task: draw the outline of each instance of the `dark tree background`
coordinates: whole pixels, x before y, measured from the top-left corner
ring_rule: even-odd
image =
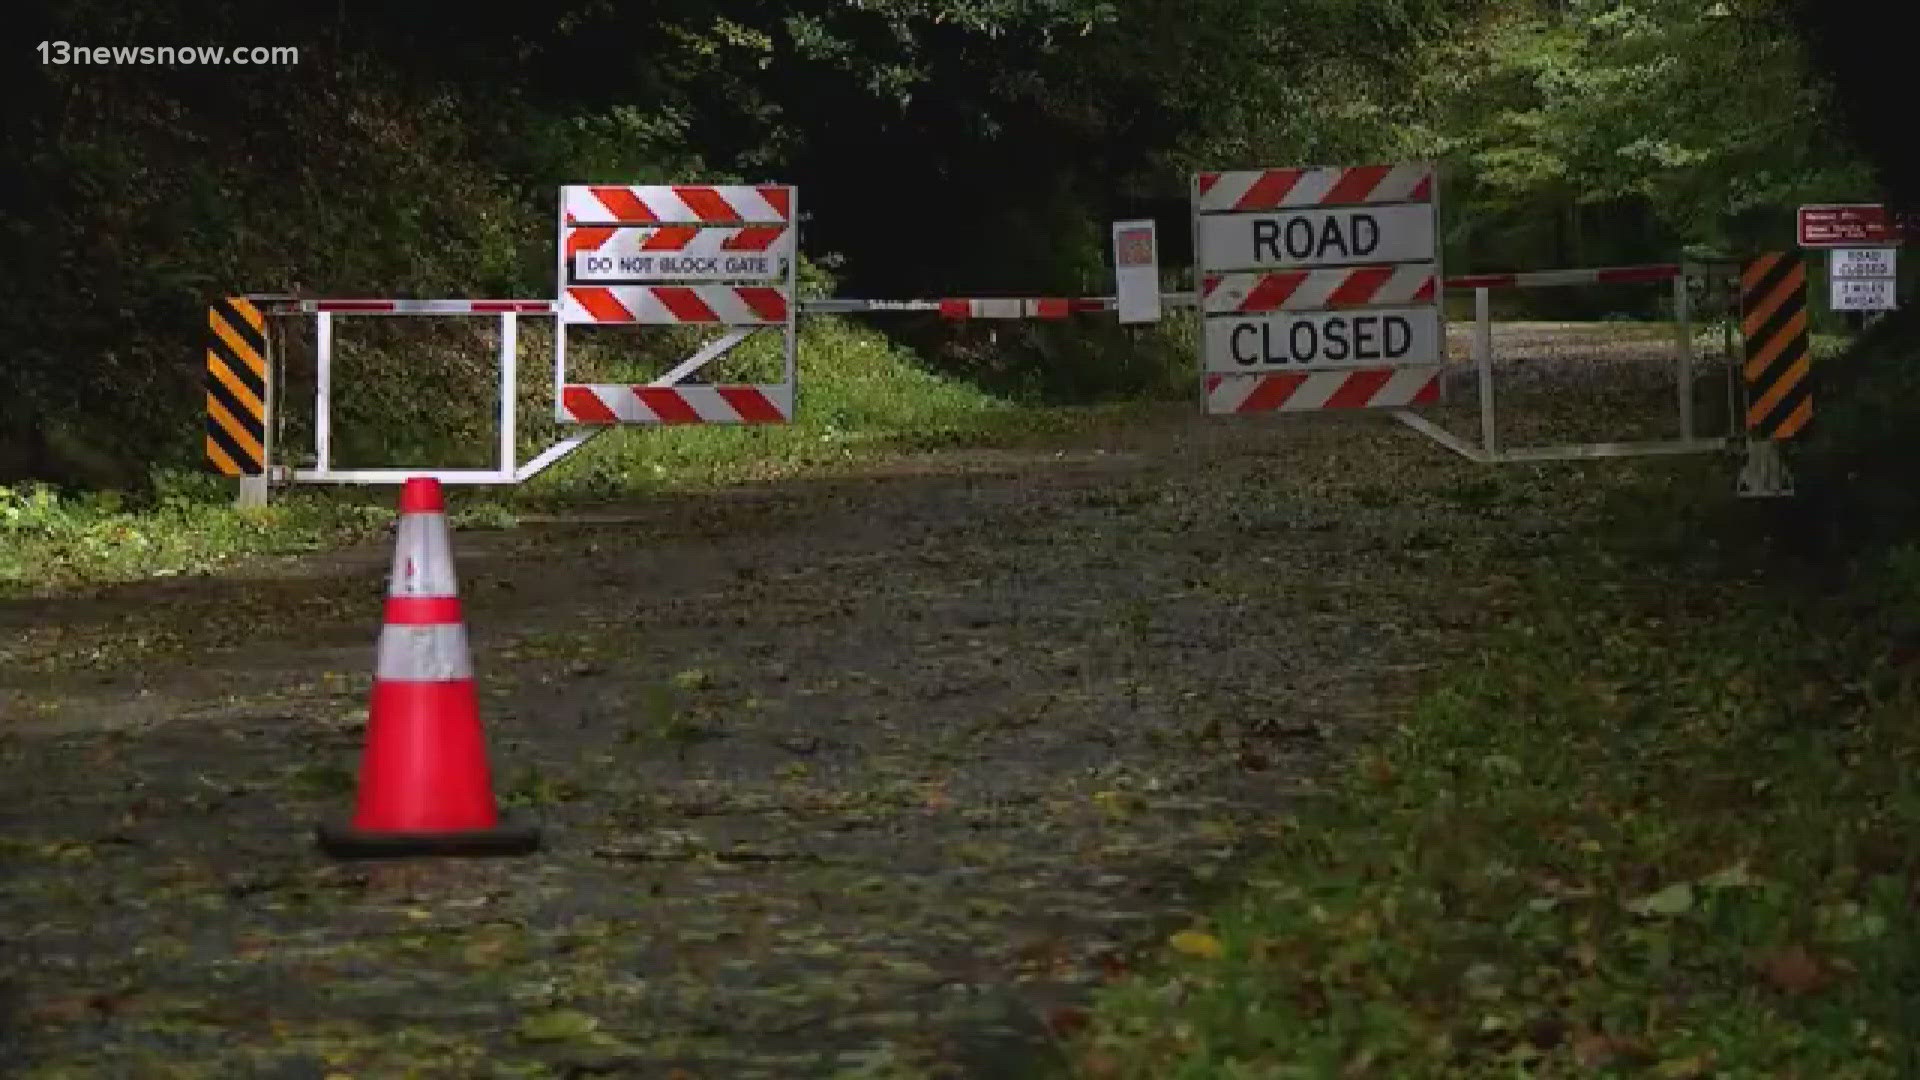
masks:
[[[0,333],[8,343],[6,394],[0,397],[0,484],[30,476],[86,486],[140,487],[151,467],[200,468],[200,337],[208,299],[232,291],[408,296],[550,295],[554,187],[571,181],[781,180],[801,186],[805,251],[854,295],[1066,294],[1107,290],[1107,222],[1121,216],[1158,216],[1172,265],[1186,259],[1185,188],[1193,168],[1437,157],[1449,171],[1449,266],[1461,270],[1670,259],[1683,242],[1735,248],[1766,242],[1790,221],[1794,196],[1857,198],[1872,192],[1841,190],[1864,151],[1891,188],[1917,190],[1898,97],[1870,80],[1897,67],[1897,34],[1857,35],[1851,7],[1745,0],[1712,17],[1679,0],[1631,0],[1658,35],[1626,35],[1590,0],[897,0],[681,0],[480,6],[356,1],[271,7],[220,0],[159,0],[133,6],[29,0],[11,13],[36,44],[298,46],[294,67],[43,65],[36,47],[9,70],[0,173]],[[1140,343],[1114,327],[1004,327],[990,348],[930,323],[901,330],[930,362],[996,390],[1058,401],[1169,391],[1167,365],[1130,362]],[[420,355],[408,354],[372,374],[365,398],[407,452],[432,453],[432,432],[418,432]],[[1795,32],[1836,89],[1832,107],[1801,98]],[[485,385],[487,356],[433,362],[432,383]],[[1686,53],[1677,66],[1647,52],[1647,42]],[[1770,72],[1735,89],[1723,74]]]

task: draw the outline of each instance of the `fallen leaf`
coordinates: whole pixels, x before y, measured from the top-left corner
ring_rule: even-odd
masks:
[[[1582,968],[1590,971],[1597,966],[1599,958],[1598,950],[1591,942],[1581,941],[1574,947],[1574,954],[1575,958]]]
[[[1688,1057],[1664,1061],[1655,1068],[1655,1074],[1663,1080],[1698,1080],[1708,1074],[1716,1057],[1714,1051],[1708,1050]]]
[[[562,1009],[527,1017],[521,1024],[518,1032],[521,1038],[529,1041],[544,1042],[566,1041],[584,1038],[592,1034],[598,1027],[599,1022],[596,1018],[575,1010]]]
[[[1684,914],[1692,909],[1694,901],[1692,883],[1683,881],[1676,883],[1640,899],[1628,902],[1624,907],[1633,914],[1646,915],[1674,916]]]
[[[1760,884],[1762,880],[1748,871],[1745,859],[1733,865],[1703,877],[1698,882],[1703,888],[1716,889],[1748,887]]]
[[[1053,1010],[1047,1015],[1046,1024],[1048,1030],[1057,1038],[1070,1039],[1090,1024],[1090,1015],[1086,1009],[1075,1007],[1061,1007]]]
[[[1363,769],[1368,779],[1377,786],[1384,787],[1390,786],[1397,779],[1397,771],[1392,764],[1382,757],[1372,756],[1364,764]]]
[[[1224,946],[1217,937],[1201,931],[1187,930],[1173,934],[1169,939],[1169,945],[1177,951],[1185,955],[1205,959],[1218,959],[1224,955]]]
[[[1804,994],[1819,990],[1831,981],[1832,974],[1830,970],[1802,947],[1795,946],[1766,955],[1760,962],[1761,971],[1766,980],[1776,989],[1789,994]]]
[[[1858,943],[1883,936],[1887,929],[1887,919],[1853,902],[1823,906],[1815,913],[1819,928],[1819,941],[1831,943]]]
[[[1527,1039],[1538,1049],[1549,1050],[1559,1045],[1566,1037],[1569,1026],[1566,1022],[1556,1017],[1544,1016],[1530,1021],[1526,1026]]]
[[[1597,1069],[1616,1064],[1645,1063],[1651,1056],[1645,1044],[1636,1039],[1588,1031],[1575,1036],[1571,1044],[1572,1053],[1577,1063],[1586,1068]]]
[[[88,996],[75,996],[56,999],[38,1004],[26,1010],[28,1019],[37,1023],[70,1023],[89,1018],[95,1012]]]

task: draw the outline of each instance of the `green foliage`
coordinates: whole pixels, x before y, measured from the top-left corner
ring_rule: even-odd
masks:
[[[750,479],[766,479],[850,468],[870,461],[901,444],[940,445],[990,439],[1001,424],[1019,424],[1022,411],[960,382],[929,372],[879,334],[842,319],[823,317],[807,323],[800,353],[800,407],[794,424],[772,426],[702,426],[679,429],[642,429],[616,433],[561,464],[528,486],[527,497],[538,500],[609,495],[624,491]],[[747,341],[729,364],[744,363],[742,378],[774,375],[778,363],[773,338],[765,336]]]
[[[445,28],[422,10],[360,3],[296,12],[169,0],[135,9],[41,3],[54,35],[75,42],[176,40],[183,26],[220,40],[289,42],[305,51],[292,68],[35,67],[22,71],[6,122],[0,180],[36,210],[0,215],[0,331],[11,343],[12,394],[0,397],[0,480],[32,476],[98,488],[157,464],[200,467],[203,305],[230,291],[406,296],[551,295],[554,186],[577,181],[788,180],[801,185],[805,248],[860,295],[1070,295],[1108,290],[1107,221],[1158,213],[1170,266],[1182,258],[1181,201],[1190,170],[1437,156],[1445,162],[1450,268],[1517,268],[1668,259],[1682,240],[1736,246],[1777,239],[1796,199],[1871,196],[1861,163],[1828,145],[1829,104],[1768,4],[1497,0],[887,0],[772,6],[728,0],[639,5],[570,0],[555,7],[468,12],[458,45],[421,49]],[[342,339],[341,454],[356,461],[445,460],[486,442],[491,355],[481,333],[357,322]],[[899,340],[995,392],[1053,402],[1178,393],[1179,334],[1090,328],[935,329],[903,323]],[[300,442],[312,362],[292,349],[283,399],[291,444]],[[1575,292],[1552,292],[1556,315],[1601,315]],[[68,451],[32,453],[30,432],[59,429]]]
[[[575,503],[642,490],[843,471],[906,449],[986,444],[1016,439],[1024,432],[1071,427],[1076,417],[1031,413],[927,370],[875,332],[835,317],[810,322],[805,333],[803,393],[806,406],[794,425],[627,431],[613,434],[528,484],[497,499],[461,496],[449,518],[455,529],[511,530],[527,506]],[[232,481],[203,472],[160,469],[143,485],[148,494],[136,502],[111,491],[66,496],[47,485],[0,486],[0,592],[26,592],[89,583],[206,572],[243,557],[311,550],[380,534],[393,519],[390,489],[300,489],[278,495],[266,509],[234,509]],[[764,337],[743,348],[746,363],[770,376],[779,359]]]
[[[221,39],[287,42],[305,50],[296,67],[203,69],[39,67],[27,74],[6,130],[5,180],[44,209],[6,217],[0,253],[15,279],[0,295],[0,329],[16,346],[0,433],[58,423],[77,442],[137,473],[149,463],[199,466],[203,305],[230,291],[417,296],[541,295],[551,293],[552,191],[559,182],[793,179],[803,184],[810,249],[847,251],[852,286],[879,280],[924,294],[1105,291],[1106,222],[1118,200],[1175,189],[1194,154],[1334,149],[1294,88],[1322,55],[1383,70],[1450,7],[1435,0],[1276,0],[1193,9],[1157,0],[896,0],[775,7],[718,0],[665,7],[587,3],[472,16],[458,48],[422,51],[419,42],[443,29],[414,11],[372,6],[273,14],[218,0],[210,4],[159,3],[134,12],[77,4],[46,12],[58,35],[74,42],[173,40],[183,25]],[[428,459],[476,442],[491,416],[483,401],[491,352],[476,341],[360,322],[342,340],[341,453],[350,460]],[[1074,345],[1056,333],[1013,355],[1019,383],[1050,399],[1126,392],[1159,379],[1100,371],[1110,341]],[[65,464],[10,460],[0,472],[93,483]],[[288,365],[288,390],[310,391],[310,361]],[[297,441],[303,409],[292,393],[282,396]],[[422,395],[422,384],[462,390]]]
[[[1920,866],[1920,804],[1912,778],[1920,667],[1887,647],[1886,610],[1872,591],[1810,610],[1787,588],[1754,587],[1697,557],[1701,537],[1689,528],[1662,539],[1635,525],[1608,542],[1566,545],[1527,586],[1503,629],[1433,683],[1416,711],[1356,761],[1330,800],[1309,805],[1290,826],[1280,854],[1186,937],[1150,973],[1107,992],[1078,1056],[1085,1077],[1339,1076],[1578,1076],[1608,1069],[1665,1077],[1814,1075],[1887,1078],[1912,1075],[1910,979],[1920,942],[1907,890]],[[1680,505],[1645,491],[1633,500],[1646,521],[1682,514]],[[1897,560],[1900,574],[1914,574],[1911,552]]]
[[[1474,266],[1593,265],[1672,258],[1683,243],[1739,252],[1776,247],[1791,233],[1793,207],[1801,201],[1846,201],[1875,195],[1865,161],[1832,139],[1832,105],[1774,5],[1756,0],[1701,5],[1683,0],[1580,0],[1552,5],[1514,0],[1493,5],[1481,32],[1437,43],[1424,54],[1418,100],[1404,108],[1406,151],[1436,155],[1454,163],[1452,194],[1463,247]]]
[[[192,465],[200,456],[205,305],[215,297],[243,290],[316,294],[513,295],[537,280],[525,264],[544,238],[513,192],[473,160],[459,101],[450,94],[409,92],[369,64],[294,68],[271,93],[245,94],[200,107],[141,69],[72,71],[48,67],[46,78],[69,96],[57,123],[33,141],[55,151],[15,162],[16,179],[44,188],[49,212],[14,221],[6,237],[14,283],[0,299],[0,328],[19,345],[9,365],[17,391],[0,423],[17,428],[58,422],[97,449],[123,461]],[[377,364],[369,391],[397,401],[406,393],[382,385]],[[472,364],[446,373],[455,386],[479,374]]]
[[[1920,533],[1920,487],[1915,486],[1913,462],[1920,453],[1920,425],[1915,424],[1920,388],[1920,322],[1911,311],[1889,313],[1841,354],[1815,358],[1815,419],[1801,445],[1793,447],[1791,461],[1802,496],[1786,512],[1795,536],[1811,539],[1817,551],[1838,556],[1847,552],[1876,553]]]
[[[153,497],[143,505],[126,505],[114,491],[63,497],[47,486],[0,487],[0,594],[64,588],[77,584],[207,572],[240,557],[305,551],[371,536],[391,525],[393,509],[356,498],[302,492],[267,508],[233,509],[230,482],[202,475],[160,471],[152,479]]]

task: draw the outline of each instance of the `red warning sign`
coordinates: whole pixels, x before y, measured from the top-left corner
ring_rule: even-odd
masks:
[[[1895,245],[1902,243],[1901,233],[1894,226],[1883,204],[1815,204],[1800,206],[1798,216],[1798,242],[1800,247],[1869,247]]]

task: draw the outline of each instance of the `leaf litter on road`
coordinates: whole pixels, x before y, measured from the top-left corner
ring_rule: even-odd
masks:
[[[1463,468],[1391,428],[1342,423],[1200,429],[1179,418],[1121,436],[1139,450],[1093,472],[1049,456],[1010,472],[794,483],[781,528],[638,533],[592,524],[458,537],[456,558],[486,559],[488,588],[472,604],[476,661],[501,801],[542,821],[547,846],[525,860],[346,869],[321,860],[309,830],[350,802],[366,684],[350,657],[371,663],[381,569],[375,559],[337,577],[301,580],[301,604],[248,602],[256,583],[208,579],[191,605],[149,606],[133,588],[114,615],[161,642],[229,599],[247,613],[249,650],[187,665],[142,652],[146,681],[173,712],[93,761],[109,734],[80,730],[61,748],[0,759],[10,838],[31,838],[0,880],[0,918],[27,929],[0,969],[23,1002],[20,1052],[50,1066],[85,1060],[129,1076],[171,1060],[217,1073],[300,1059],[349,1075],[542,1075],[539,1069],[625,1069],[636,1075],[823,1077],[865,1068],[998,1077],[1055,1053],[1086,992],[1125,968],[1128,951],[1167,942],[1199,959],[1219,956],[1220,940],[1191,927],[1189,907],[1230,879],[1245,851],[1266,844],[1333,744],[1392,714],[1395,672],[1426,663],[1409,599],[1445,593],[1424,563],[1393,557],[1407,529],[1440,530],[1465,557],[1474,515],[1422,493],[1458,482]],[[104,843],[137,789],[153,806],[133,846]],[[229,697],[218,722],[194,720],[212,685]],[[646,589],[607,589],[607,575],[645,566]],[[54,673],[85,650],[45,648],[37,662]],[[1213,456],[1205,473],[1178,466],[1200,438]],[[106,993],[149,1004],[104,1012],[88,1003]]]

